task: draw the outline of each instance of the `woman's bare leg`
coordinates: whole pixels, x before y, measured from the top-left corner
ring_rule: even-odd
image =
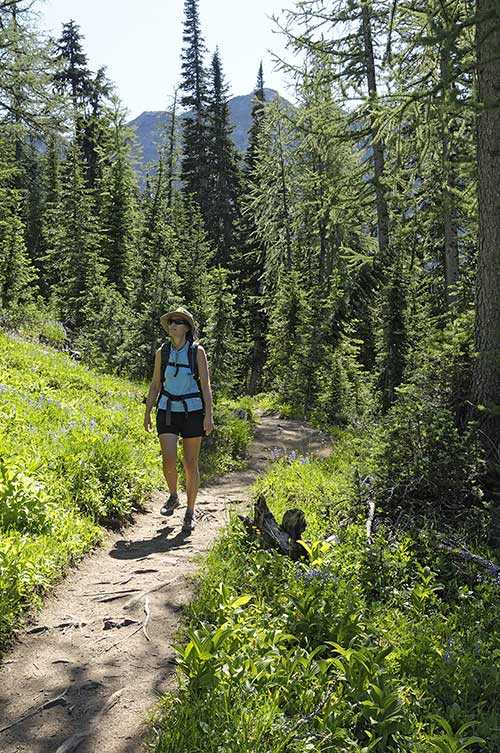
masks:
[[[196,499],[200,484],[200,478],[198,461],[202,437],[194,437],[192,438],[183,438],[183,456],[186,479],[187,507],[189,511],[193,512]]]
[[[159,438],[162,454],[163,467],[163,471],[170,494],[174,494],[177,493],[177,472],[176,468],[177,456],[177,435],[165,433],[160,435]]]

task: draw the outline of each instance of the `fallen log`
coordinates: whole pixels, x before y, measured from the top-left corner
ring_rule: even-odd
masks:
[[[258,539],[266,548],[273,548],[297,561],[306,552],[298,542],[307,525],[304,512],[299,509],[290,509],[284,513],[281,525],[278,524],[273,514],[269,509],[263,495],[259,495],[254,506],[254,516],[253,520],[246,516],[239,516],[251,536]]]
[[[498,579],[500,576],[500,567],[491,561],[473,553],[464,547],[444,542],[438,542],[437,546],[441,550],[446,552],[455,557],[477,565],[486,569],[490,577]]]

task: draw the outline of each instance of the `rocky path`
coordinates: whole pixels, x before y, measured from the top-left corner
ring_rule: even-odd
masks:
[[[249,499],[249,486],[266,467],[272,452],[325,455],[329,450],[325,437],[301,422],[263,416],[250,451],[249,465],[245,470],[228,474],[220,482],[200,491],[197,507],[199,516],[198,525],[189,537],[180,532],[184,509],[177,510],[171,519],[158,514],[164,498],[159,492],[151,501],[150,509],[137,517],[133,525],[118,534],[109,534],[103,547],[86,557],[55,590],[38,616],[35,625],[21,634],[15,647],[0,664],[0,753],[86,753],[140,753],[143,748],[144,724],[159,695],[176,686],[174,652],[171,645],[179,622],[179,611],[192,597],[192,576],[199,564],[199,555],[206,553],[219,529],[228,521],[231,511]]]

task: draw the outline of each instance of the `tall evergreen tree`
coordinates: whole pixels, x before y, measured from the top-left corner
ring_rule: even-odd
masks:
[[[476,313],[475,344],[478,355],[474,373],[474,401],[482,408],[481,423],[482,439],[493,470],[495,464],[496,480],[498,485],[500,458],[500,226],[500,193],[499,189],[500,155],[500,8],[496,0],[477,0],[477,27],[476,31],[478,90],[480,108],[478,127],[478,183],[479,205],[479,248],[476,290]]]
[[[80,32],[80,27],[72,20],[71,20],[63,25],[61,36],[56,45],[58,69],[54,77],[56,86],[59,91],[69,94],[75,110],[81,110],[88,100],[91,89],[91,73],[88,67],[88,60],[83,48],[83,36]]]
[[[63,228],[64,220],[62,173],[61,157],[62,145],[56,134],[52,134],[49,139],[44,157],[44,199],[40,235],[40,264],[39,277],[40,290],[44,298],[49,301],[56,292],[57,287],[60,283],[62,267],[62,250],[64,246],[64,232]]]
[[[211,86],[209,94],[208,117],[209,161],[209,188],[206,221],[208,235],[216,251],[216,262],[224,265],[228,263],[236,242],[235,233],[239,215],[238,198],[240,186],[237,153],[231,137],[232,130],[227,95],[227,88],[225,84],[219,54],[216,50],[212,60],[211,75]]]
[[[132,283],[131,276],[137,244],[138,226],[137,185],[131,162],[131,133],[126,124],[126,114],[121,107],[119,102],[115,99],[111,125],[113,144],[113,150],[109,158],[105,152],[101,155],[104,162],[103,173],[98,185],[100,210],[100,222],[103,238],[101,251],[106,267],[106,279],[127,297],[128,291]]]
[[[198,0],[185,0],[185,10],[182,59],[182,76],[180,88],[183,93],[181,104],[189,111],[183,122],[183,143],[182,180],[186,195],[192,195],[199,205],[204,218],[207,214],[209,185],[208,138],[208,126],[207,119],[208,97],[207,72],[204,67],[203,59],[206,51],[201,31],[198,6]]]
[[[62,233],[58,240],[62,245],[54,250],[54,259],[61,273],[55,289],[63,316],[71,318],[75,325],[80,326],[85,324],[88,313],[86,309],[94,289],[103,285],[103,266],[100,256],[100,235],[99,228],[94,212],[94,199],[92,191],[87,186],[84,175],[85,167],[78,141],[74,141],[68,151],[62,173]]]
[[[15,146],[10,139],[0,136],[0,308],[11,309],[22,301],[29,300],[32,296],[32,285],[35,279],[35,272],[29,260],[25,243],[25,229],[23,221],[22,192],[16,187],[16,175],[17,167],[15,157]]]
[[[243,166],[242,177],[242,193],[240,201],[242,208],[239,239],[239,255],[232,266],[238,269],[240,295],[238,303],[240,309],[248,312],[247,325],[241,336],[242,342],[249,342],[248,353],[246,387],[249,394],[253,395],[261,389],[266,355],[266,338],[268,326],[268,319],[265,307],[261,298],[263,277],[265,269],[265,246],[257,240],[257,229],[254,213],[250,206],[252,196],[258,192],[258,175],[256,169],[265,111],[265,99],[263,66],[261,61],[259,67],[251,112],[252,120],[249,132],[249,143]],[[244,325],[244,317],[240,321]]]

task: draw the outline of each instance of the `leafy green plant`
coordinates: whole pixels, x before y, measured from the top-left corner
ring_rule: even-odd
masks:
[[[466,735],[466,732],[476,724],[473,722],[467,722],[463,724],[454,732],[450,724],[446,719],[435,716],[433,716],[433,721],[443,729],[443,733],[430,735],[427,741],[430,750],[439,753],[465,753],[475,746],[484,742],[482,738],[472,735]]]
[[[6,531],[13,529],[23,532],[42,533],[50,529],[56,510],[56,506],[45,490],[43,485],[14,467],[10,466],[0,457],[0,527]]]

